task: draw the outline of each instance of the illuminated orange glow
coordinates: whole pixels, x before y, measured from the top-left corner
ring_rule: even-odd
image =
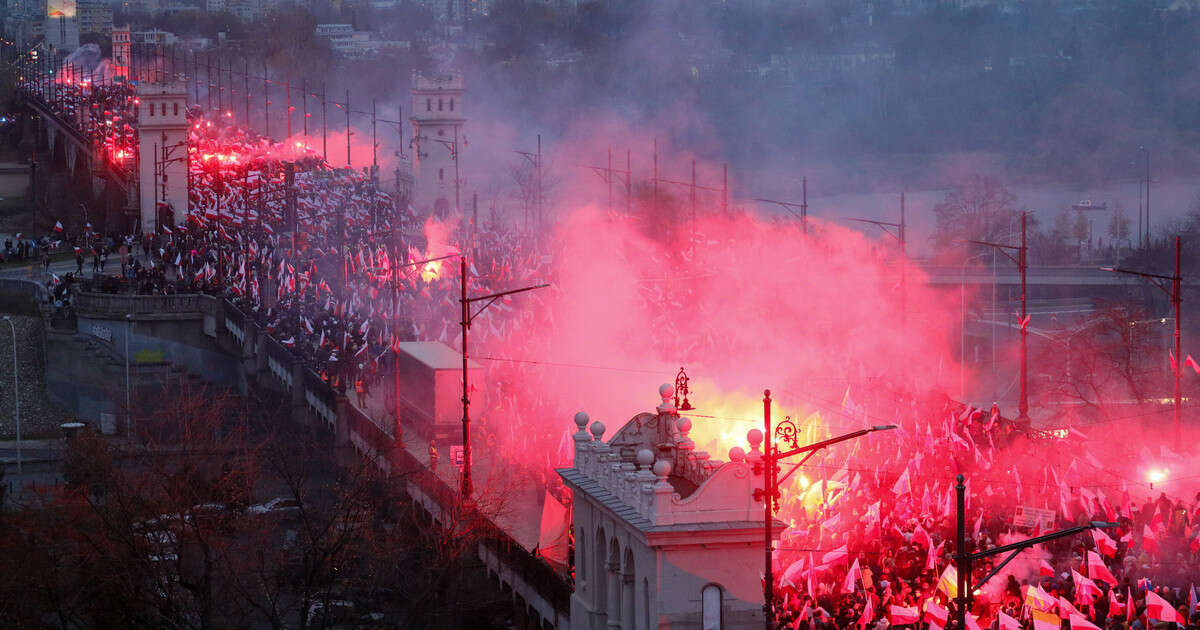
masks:
[[[429,283],[438,278],[439,278],[442,271],[442,261],[434,261],[426,264],[422,269],[421,276],[424,282]]]

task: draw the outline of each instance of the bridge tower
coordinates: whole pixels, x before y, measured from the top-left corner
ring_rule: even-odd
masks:
[[[462,169],[463,149],[466,145],[463,76],[457,72],[429,75],[414,71],[411,88],[412,100],[410,120],[413,128],[412,145],[413,152],[414,206],[421,209],[432,208],[435,214],[445,217],[453,209],[457,214],[462,208]]]
[[[187,210],[187,175],[188,159],[186,142],[188,129],[186,114],[187,89],[182,83],[144,84],[138,86],[139,164],[139,200],[140,228],[143,233],[158,232],[163,215],[172,210],[177,219]]]
[[[112,31],[112,58],[114,74],[115,77],[129,78],[131,59],[131,29],[129,25],[118,27],[114,27]]]

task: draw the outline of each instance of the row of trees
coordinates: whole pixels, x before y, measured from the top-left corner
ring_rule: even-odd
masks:
[[[403,495],[406,472],[386,478],[372,460],[331,450],[329,436],[306,429],[290,428],[271,411],[280,407],[271,399],[244,399],[207,389],[187,388],[138,405],[139,446],[119,449],[104,438],[87,433],[71,438],[64,465],[66,486],[37,494],[22,493],[20,509],[0,513],[0,626],[9,627],[219,628],[223,627],[322,628],[338,625],[423,628],[500,625],[512,608],[473,578],[474,548],[480,530],[477,512],[451,513],[448,528],[433,523]],[[272,496],[287,500],[271,510],[251,506]]]
[[[1028,211],[1026,232],[1030,264],[1047,265],[1077,264],[1081,262],[1087,250],[1099,250],[1104,240],[1108,238],[1108,246],[1103,248],[1109,260],[1132,247],[1131,221],[1124,208],[1118,201],[1098,230],[1090,223],[1091,217],[1085,212],[1069,208],[1060,209],[1048,225],[1039,215],[1021,206],[1016,196],[998,178],[982,175],[976,175],[948,191],[943,200],[934,206],[935,226],[931,239],[935,256],[945,259],[958,259],[991,250],[981,246],[964,246],[963,240],[977,240],[998,243],[1018,244],[1020,237],[1020,214]]]

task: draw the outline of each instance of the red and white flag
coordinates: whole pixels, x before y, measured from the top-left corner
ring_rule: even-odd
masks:
[[[1094,581],[1073,570],[1072,575],[1075,586],[1075,598],[1078,603],[1082,605],[1086,605],[1090,604],[1103,594],[1101,590]]]
[[[1101,630],[1099,627],[1087,620],[1087,618],[1077,612],[1075,612],[1068,617],[1070,624],[1072,630]]]
[[[56,232],[60,233],[64,231],[64,227],[61,221],[56,221],[53,231]]]
[[[848,572],[842,586],[842,592],[847,593],[854,593],[857,588],[857,583],[861,578],[861,571],[859,563],[856,557]]]
[[[924,621],[928,622],[932,625],[937,625],[938,627],[945,628],[948,622],[949,616],[948,610],[938,604],[931,598],[926,600],[924,608]]]
[[[835,564],[847,562],[848,558],[848,550],[847,545],[843,545],[843,546],[827,553],[822,556],[821,564],[831,566]]]
[[[892,626],[905,625],[914,625],[920,622],[920,616],[916,606],[907,607],[892,605],[890,608],[890,622]]]
[[[1146,614],[1149,619],[1169,623],[1176,623],[1182,626],[1186,626],[1186,621],[1181,614],[1164,599],[1152,590],[1146,590]]]
[[[1157,534],[1154,531],[1149,525],[1144,525],[1143,530],[1143,537],[1142,548],[1148,553],[1156,555],[1159,553],[1159,547]]]
[[[1124,612],[1124,606],[1116,597],[1115,590],[1110,590],[1108,596],[1109,607],[1108,610],[1108,617],[1112,619],[1117,619]]]
[[[868,596],[863,612],[858,622],[858,626],[861,630],[872,623],[875,615],[874,610],[874,596]]]
[[[1002,612],[998,612],[998,630],[1021,630],[1020,623],[1014,618]]]
[[[1094,550],[1087,552],[1087,572],[1089,577],[1093,580],[1103,581],[1114,587],[1118,584],[1114,575],[1107,568],[1101,557]]]
[[[1104,532],[1098,529],[1092,529],[1091,532],[1098,551],[1105,556],[1111,558],[1115,557],[1117,550],[1117,545],[1115,541]]]
[[[1054,577],[1055,573],[1053,567],[1044,559],[1040,561],[1039,574],[1040,577]]]
[[[906,468],[902,474],[893,486],[892,493],[898,496],[905,494],[911,493],[911,482],[910,482],[908,469]]]

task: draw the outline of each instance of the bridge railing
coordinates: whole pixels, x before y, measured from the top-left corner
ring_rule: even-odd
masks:
[[[128,314],[140,319],[156,319],[201,317],[205,314],[215,313],[216,307],[216,298],[201,294],[155,295],[145,295],[126,293],[103,293],[77,289],[72,295],[72,303],[78,315],[103,318],[122,318]]]

